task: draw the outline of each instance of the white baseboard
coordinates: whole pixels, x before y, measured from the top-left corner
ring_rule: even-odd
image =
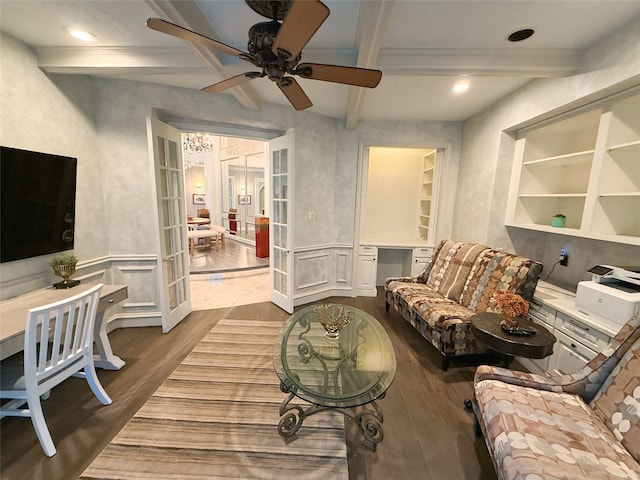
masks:
[[[139,314],[125,314],[121,313],[112,315],[108,318],[106,327],[107,333],[109,333],[117,329],[122,328],[145,327],[162,326],[162,318],[160,312],[154,312],[152,313],[147,312]]]

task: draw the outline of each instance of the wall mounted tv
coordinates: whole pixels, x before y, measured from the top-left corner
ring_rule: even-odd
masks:
[[[77,159],[69,157],[23,150],[1,146],[0,151],[0,256],[3,263],[72,249],[74,244],[75,203]]]

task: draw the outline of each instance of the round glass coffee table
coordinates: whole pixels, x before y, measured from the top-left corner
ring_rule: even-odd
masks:
[[[281,382],[280,387],[283,392],[288,394],[280,408],[279,434],[287,441],[293,440],[305,418],[323,411],[338,411],[356,423],[364,439],[363,444],[373,451],[383,438],[382,425],[383,419],[382,412],[375,400],[383,398],[395,375],[396,359],[392,343],[384,328],[375,318],[363,311],[353,307],[333,304],[336,308],[342,308],[349,319],[336,338],[324,328],[314,310],[319,305],[312,305],[301,309],[292,315],[283,325],[276,340],[273,358],[274,368]],[[295,396],[312,404],[305,409],[298,404],[289,404]]]

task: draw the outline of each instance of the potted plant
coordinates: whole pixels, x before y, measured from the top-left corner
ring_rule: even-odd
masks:
[[[72,254],[58,254],[51,258],[50,262],[49,262],[53,269],[55,275],[61,277],[64,281],[53,284],[53,287],[57,289],[64,288],[70,288],[79,284],[80,280],[68,280],[75,271],[75,268],[78,260],[76,256]]]
[[[529,303],[519,295],[508,291],[495,291],[492,297],[492,311],[498,314],[502,328],[507,331],[517,329],[520,320],[526,320],[529,309]]]
[[[552,219],[552,224],[551,222],[552,227],[565,227],[566,222],[566,218],[564,214],[558,213],[560,214],[555,214]]]

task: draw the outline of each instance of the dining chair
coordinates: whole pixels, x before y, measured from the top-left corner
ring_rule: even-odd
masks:
[[[100,383],[95,371],[93,355],[94,326],[98,301],[103,284],[98,284],[86,291],[63,300],[29,310],[27,314],[23,355],[16,354],[0,363],[0,398],[12,399],[0,406],[0,418],[7,416],[30,417],[38,439],[46,455],[50,457],[57,453],[45,420],[41,403],[41,397],[46,397],[52,388],[72,376],[78,376],[86,379],[92,391],[102,404],[107,405],[112,402]]]

